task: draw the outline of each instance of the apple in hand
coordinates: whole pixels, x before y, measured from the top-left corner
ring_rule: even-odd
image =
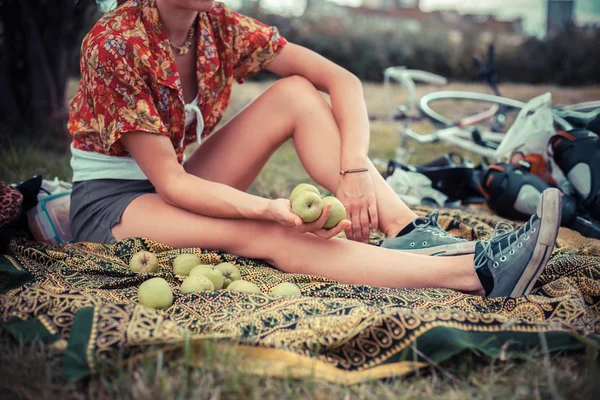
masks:
[[[157,257],[152,253],[148,251],[140,251],[133,255],[130,261],[129,265],[131,270],[138,273],[153,273],[157,271],[159,266]]]
[[[226,289],[233,281],[237,281],[241,279],[240,273],[237,267],[230,263],[225,262],[220,264],[214,268],[218,270],[223,274],[224,280],[223,285],[223,289]]]
[[[170,307],[173,302],[173,295],[170,287],[167,281],[162,278],[152,278],[142,283],[138,289],[138,303],[154,309],[162,309]]]
[[[303,222],[308,223],[314,222],[321,216],[324,206],[322,200],[319,195],[310,191],[303,191],[296,196],[291,204],[293,212],[301,218]]]
[[[184,276],[188,276],[190,272],[193,268],[201,263],[200,259],[197,255],[193,254],[179,254],[175,259],[173,263],[173,272],[177,275]]]
[[[310,184],[303,183],[298,185],[292,190],[292,191],[289,198],[291,204],[296,197],[296,196],[302,192],[307,191],[312,192],[320,196],[320,194],[319,190],[315,186]]]
[[[271,291],[272,294],[283,296],[296,297],[301,297],[301,292],[298,286],[292,283],[287,282],[283,282],[274,287]]]
[[[215,290],[213,283],[207,278],[203,276],[199,275],[193,276],[188,276],[184,281],[181,286],[181,293],[188,294],[186,293],[197,292],[211,291]]]
[[[330,214],[323,227],[326,229],[331,229],[338,225],[342,220],[346,218],[346,211],[345,207],[340,200],[333,196],[328,196],[322,199],[324,207],[328,204],[331,204]]]
[[[219,290],[223,288],[224,277],[221,271],[216,269],[211,266],[207,265],[199,265],[195,267],[190,272],[189,276],[203,276],[209,279],[213,284],[215,290]]]
[[[261,292],[257,285],[253,283],[241,280],[238,280],[233,282],[228,286],[227,290],[254,293],[261,293]]]

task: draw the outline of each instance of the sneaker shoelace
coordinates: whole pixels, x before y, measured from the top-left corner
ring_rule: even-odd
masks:
[[[442,237],[449,237],[454,239],[457,241],[466,241],[466,239],[457,237],[452,235],[447,232],[440,226],[438,221],[439,217],[439,210],[434,210],[427,216],[416,219],[413,224],[416,229],[423,230]]]
[[[489,261],[492,261],[492,268],[498,268],[501,262],[505,262],[508,257],[502,253],[506,250],[510,248],[509,255],[514,255],[516,251],[513,247],[515,245],[520,249],[522,246],[521,236],[525,241],[529,240],[529,232],[535,233],[535,229],[533,226],[535,216],[532,216],[530,220],[525,223],[522,227],[515,231],[513,226],[504,221],[497,223],[489,240],[480,242],[482,245],[482,250],[477,256],[474,261],[474,269],[476,270],[486,266]],[[498,261],[495,260],[495,254],[502,254]],[[506,238],[504,249],[502,245]]]

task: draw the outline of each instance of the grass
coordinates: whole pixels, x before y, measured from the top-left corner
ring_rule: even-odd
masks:
[[[113,367],[86,380],[75,383],[64,382],[60,376],[60,354],[39,343],[22,345],[2,334],[0,342],[0,391],[5,399],[79,399],[83,398],[106,399],[302,399],[456,399],[593,399],[600,395],[600,388],[598,384],[597,349],[589,348],[585,354],[560,353],[548,357],[549,363],[543,363],[543,357],[532,357],[524,361],[505,361],[498,359],[485,359],[470,352],[441,365],[420,371],[407,378],[374,381],[352,386],[333,385],[319,380],[303,380],[265,378],[245,374],[237,369],[239,359],[231,348],[217,354],[208,350],[207,363],[197,368],[186,367],[181,361],[185,356],[181,354],[161,354],[118,368]]]
[[[112,368],[87,380],[76,383],[65,382],[62,377],[59,352],[41,343],[22,344],[2,333],[0,324],[0,392],[3,398],[43,399],[47,398],[76,399],[86,398],[103,399],[182,399],[186,398],[209,399],[290,399],[295,398],[318,399],[468,399],[514,398],[519,399],[585,399],[600,398],[600,375],[598,367],[598,348],[589,347],[583,352],[564,352],[530,357],[524,361],[492,359],[468,352],[440,365],[421,370],[406,378],[370,382],[349,387],[334,385],[315,380],[298,381],[290,379],[263,378],[244,374],[237,369],[236,354],[216,354],[200,368],[185,367],[181,362],[182,356],[159,355],[116,369]],[[41,173],[46,179],[58,178],[69,181],[71,177],[68,148],[53,138],[40,137],[33,141],[29,138],[13,139],[0,146],[0,180],[13,183]],[[289,141],[277,151],[250,188],[251,193],[267,197],[286,197],[297,183],[311,181],[295,155],[293,143]],[[574,89],[542,86],[503,85],[504,94],[524,101],[549,90],[553,93],[555,103],[572,103],[600,98],[600,87]],[[395,125],[380,120],[372,124],[370,156],[382,170],[388,159],[394,156],[398,138]],[[265,89],[265,84],[247,84],[235,88],[230,109],[225,119],[229,118]],[[369,114],[380,117],[385,115],[386,106],[381,86],[368,84],[364,87]],[[451,150],[448,146],[436,144],[417,148],[412,162],[426,161]],[[483,87],[475,85],[452,84],[450,89],[485,91]],[[404,99],[400,90],[394,90],[392,98],[398,104]],[[426,122],[421,122],[417,130],[425,132],[434,128]],[[457,111],[454,104],[439,104],[447,112]],[[437,89],[420,85],[417,95]],[[470,109],[476,106],[462,103]]]
[[[39,142],[31,141],[24,139],[12,139],[0,147],[0,181],[11,183],[17,183],[36,175],[41,175],[46,179],[53,179],[57,177],[62,180],[71,181],[72,173],[67,152],[63,149],[50,149]]]

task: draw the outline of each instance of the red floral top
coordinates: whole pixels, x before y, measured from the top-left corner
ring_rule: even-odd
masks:
[[[68,129],[73,138],[73,146],[78,149],[117,156],[129,156],[119,139],[124,133],[137,131],[169,136],[181,163],[186,145],[196,141],[196,122],[185,131],[185,108],[179,77],[168,40],[160,22],[155,0],[130,0],[122,6],[102,17],[83,40],[80,66],[82,75],[78,92],[71,102]],[[211,134],[229,103],[234,78],[240,83],[267,66],[286,42],[275,27],[269,27],[253,19],[234,12],[218,1],[211,11],[199,14],[197,29],[197,73],[199,104],[205,123],[202,139]]]

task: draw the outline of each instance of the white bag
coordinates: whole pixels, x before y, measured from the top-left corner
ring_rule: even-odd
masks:
[[[72,183],[63,181],[58,179],[58,177],[55,177],[54,180],[48,180],[44,179],[42,182],[41,189],[39,192],[37,197],[39,201],[45,197],[52,195],[68,192],[72,190]]]
[[[390,186],[408,206],[416,206],[421,204],[423,199],[428,198],[433,200],[441,207],[443,207],[448,197],[441,192],[433,188],[431,180],[426,176],[417,172],[406,171],[400,168],[396,168],[392,175],[388,176],[386,180]]]
[[[567,194],[572,193],[572,186],[547,151],[549,139],[555,135],[554,123],[551,108],[552,97],[551,93],[547,92],[529,101],[522,109],[495,153],[496,161],[503,162],[509,162],[514,153],[520,152],[525,155],[533,153],[539,153],[545,158],[551,171],[553,177],[562,191]]]

